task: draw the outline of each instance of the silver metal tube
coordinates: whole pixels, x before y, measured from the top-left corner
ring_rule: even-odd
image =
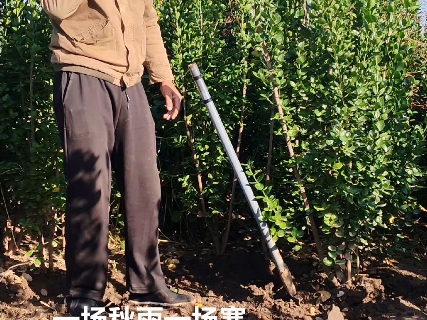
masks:
[[[207,88],[203,78],[198,68],[197,64],[194,63],[189,65],[190,71],[195,82],[202,100],[207,108],[217,132],[230,161],[247,200],[250,206],[252,212],[261,231],[265,242],[280,274],[282,280],[289,294],[293,297],[296,293],[296,290],[293,284],[291,275],[288,268],[284,262],[277,247],[270,234],[268,226],[265,222],[261,221],[262,217],[260,208],[256,200],[248,180],[226,131],[212,99]]]

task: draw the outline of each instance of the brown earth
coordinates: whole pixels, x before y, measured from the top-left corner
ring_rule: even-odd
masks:
[[[258,243],[253,246],[231,248],[225,256],[215,256],[209,248],[191,247],[178,243],[165,241],[160,243],[163,268],[169,284],[173,289],[195,295],[199,307],[215,307],[218,319],[222,319],[221,308],[237,307],[245,308],[244,319],[313,319],[317,320],[360,319],[427,319],[427,264],[425,259],[410,259],[402,257],[399,261],[384,263],[373,259],[366,261],[359,275],[355,277],[352,286],[333,288],[326,279],[326,275],[321,272],[312,256],[311,247],[306,248],[304,253],[298,255],[307,257],[298,261],[296,257],[283,255],[292,273],[300,297],[299,301],[291,299],[282,288],[274,267],[265,257]],[[64,309],[62,296],[65,282],[64,262],[60,256],[56,256],[55,268],[52,273],[41,274],[24,263],[28,258],[24,254],[5,257],[0,263],[0,283],[1,319],[51,319],[55,316],[64,316]],[[111,256],[110,271],[110,278],[105,295],[105,304],[109,306],[127,306],[127,295],[124,283],[124,255],[119,252]],[[162,316],[191,316],[194,311],[193,307],[163,309]]]

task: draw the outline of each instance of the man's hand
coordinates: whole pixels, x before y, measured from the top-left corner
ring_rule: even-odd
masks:
[[[182,98],[181,94],[179,92],[175,86],[172,81],[165,81],[160,84],[160,89],[165,99],[167,112],[163,117],[166,120],[174,120],[178,115],[180,111]]]

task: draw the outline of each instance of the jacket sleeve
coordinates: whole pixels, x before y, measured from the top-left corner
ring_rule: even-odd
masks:
[[[56,19],[63,20],[67,18],[73,14],[83,2],[85,0],[41,0],[41,6],[46,13],[50,16]]]
[[[153,0],[146,0],[144,19],[146,27],[146,58],[144,64],[148,71],[150,78],[150,84],[167,80],[174,80],[170,65],[158,22],[158,16],[153,4]]]

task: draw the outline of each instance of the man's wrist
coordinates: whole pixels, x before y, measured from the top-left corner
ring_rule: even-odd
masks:
[[[162,85],[170,84],[174,85],[174,81],[172,80],[164,80],[159,83]]]

